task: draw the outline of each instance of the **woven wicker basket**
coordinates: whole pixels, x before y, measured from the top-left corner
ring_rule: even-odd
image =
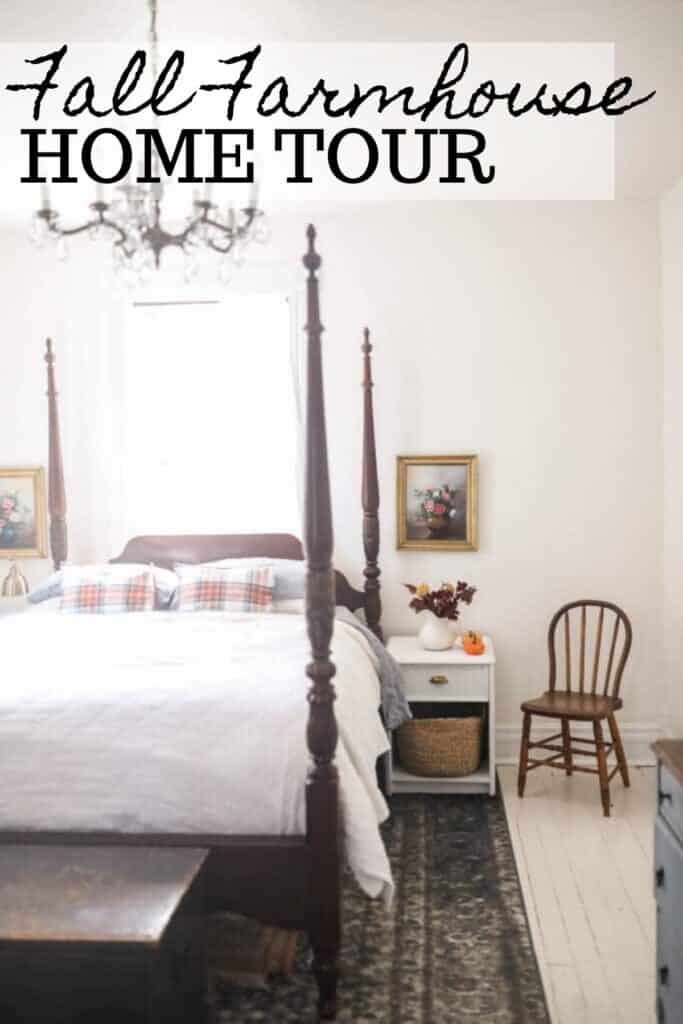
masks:
[[[397,731],[398,752],[401,765],[406,771],[419,776],[442,777],[459,777],[471,774],[477,770],[481,761],[483,721],[481,717],[463,717],[459,718],[416,719],[403,723]]]

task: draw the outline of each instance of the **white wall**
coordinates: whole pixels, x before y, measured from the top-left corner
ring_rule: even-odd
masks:
[[[55,338],[62,427],[66,448],[68,520],[71,552],[80,556],[90,537],[103,529],[103,521],[116,497],[116,480],[110,480],[107,494],[102,496],[100,450],[93,442],[99,409],[117,401],[117,395],[103,365],[108,333],[114,330],[119,308],[106,302],[111,283],[104,263],[87,255],[87,250],[71,264],[62,264],[51,254],[34,250],[23,232],[0,235],[1,260],[0,291],[4,312],[0,349],[5,401],[5,424],[0,440],[0,459],[4,465],[47,464],[47,410],[45,365],[43,359],[46,335]],[[31,583],[49,571],[49,561],[26,560],[21,564]],[[72,349],[88,369],[72,381]],[[95,495],[104,499],[94,506]]]
[[[410,204],[347,206],[315,214],[324,263],[323,294],[329,431],[338,562],[357,583],[362,565],[359,500],[361,416],[359,335],[366,322],[373,331],[382,504],[382,554],[386,630],[408,632],[418,628],[400,583],[419,579],[464,578],[480,588],[475,603],[462,618],[462,626],[490,630],[497,643],[500,735],[515,745],[519,701],[544,687],[546,675],[545,633],[550,613],[564,601],[585,595],[617,600],[633,618],[635,640],[622,719],[631,742],[656,733],[663,688],[657,638],[661,612],[661,538],[662,498],[659,417],[657,206],[651,202],[593,204]],[[42,345],[46,332],[58,339],[73,556],[109,556],[100,546],[117,493],[116,475],[102,488],[109,442],[104,406],[117,400],[117,382],[110,357],[120,325],[122,304],[112,287],[106,251],[100,258],[87,243],[66,267],[31,249],[22,237],[6,235],[0,241],[4,402],[0,462],[45,462],[45,410]],[[472,450],[480,452],[480,551],[449,555],[395,551],[395,458],[398,453],[447,453]],[[305,218],[290,214],[276,218],[274,243],[262,251],[261,279],[289,280],[302,251]],[[217,466],[230,462],[217,440]]]
[[[663,198],[660,205],[662,342],[663,358],[662,416],[664,500],[663,505],[663,628],[666,641],[665,670],[668,687],[667,728],[672,735],[683,736],[683,677],[681,669],[683,662],[683,463],[681,457],[681,444],[683,436],[683,405],[681,399],[681,388],[683,381],[683,177]]]
[[[624,721],[644,728],[654,724],[652,692],[659,687],[657,653],[645,645],[659,618],[661,483],[658,429],[657,262],[655,213],[653,205],[460,205],[373,210],[356,219],[344,214],[320,228],[330,286],[325,294],[329,374],[341,420],[332,419],[335,506],[341,563],[358,563],[359,524],[347,484],[357,478],[357,445],[343,440],[358,379],[356,360],[359,328],[367,320],[375,336],[386,619],[388,630],[410,631],[418,626],[399,584],[407,580],[461,576],[479,587],[476,603],[465,614],[462,624],[491,630],[499,651],[499,723],[517,730],[519,700],[546,683],[545,631],[550,613],[563,602],[581,596],[603,596],[619,602],[633,618],[636,642],[626,686]],[[395,454],[470,451],[481,453],[479,553],[440,555],[395,551]]]

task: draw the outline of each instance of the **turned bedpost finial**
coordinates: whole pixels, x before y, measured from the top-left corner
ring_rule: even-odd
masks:
[[[380,625],[381,613],[380,577],[381,573],[378,562],[380,542],[380,531],[378,514],[379,506],[379,490],[374,419],[372,366],[371,361],[372,347],[369,328],[365,327],[363,331],[363,389],[364,395],[363,440],[362,495],[363,519],[363,540],[366,563],[364,570],[365,611],[368,627],[382,640],[382,633]]]
[[[373,388],[374,384],[372,377],[371,355],[373,347],[370,341],[370,331],[368,327],[363,327],[363,342],[361,349],[364,357],[363,362],[364,373],[363,376],[363,387],[365,392],[369,388]]]
[[[309,272],[312,277],[321,265],[321,258],[315,248],[316,230],[313,224],[309,224],[306,232],[308,243],[307,251],[303,257],[303,263],[305,267]]]
[[[46,345],[45,361],[47,365],[48,428],[49,440],[48,493],[48,507],[50,523],[50,544],[54,568],[57,572],[66,560],[68,551],[66,516],[66,501],[63,470],[63,463],[54,367],[55,361],[52,339],[47,338]]]

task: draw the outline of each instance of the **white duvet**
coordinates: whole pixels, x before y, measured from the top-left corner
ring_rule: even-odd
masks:
[[[303,669],[310,656],[303,615],[154,612],[105,616],[37,612],[0,619],[0,829],[42,829],[247,834],[301,834],[305,832],[304,786],[309,763],[305,740],[307,678]],[[369,895],[391,897],[391,872],[378,827],[388,810],[376,783],[375,761],[389,746],[379,716],[379,682],[372,653],[362,633],[337,620],[332,650],[337,669],[338,763],[347,857],[358,882]]]

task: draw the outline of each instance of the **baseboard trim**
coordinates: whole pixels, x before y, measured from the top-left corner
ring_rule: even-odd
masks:
[[[652,743],[663,737],[664,731],[660,726],[653,724],[620,724],[620,731],[628,761],[634,765],[650,766],[655,764],[655,758],[650,748]],[[517,764],[518,760],[521,734],[521,721],[513,725],[498,725],[496,729],[496,763],[500,765]],[[544,728],[535,723],[532,729],[532,739],[539,739],[559,731],[559,723]],[[572,733],[578,736],[593,736],[590,724],[574,722],[572,726]]]

